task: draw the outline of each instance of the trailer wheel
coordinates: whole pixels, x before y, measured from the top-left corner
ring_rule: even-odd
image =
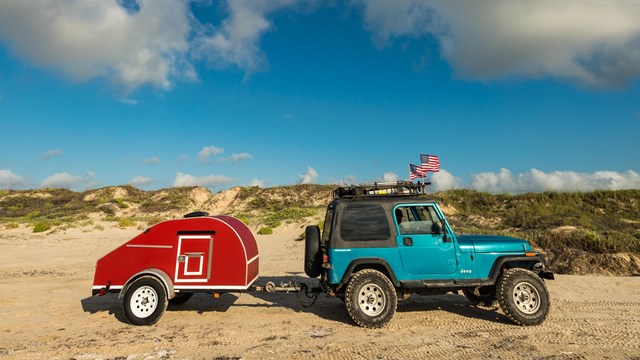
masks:
[[[144,276],[135,280],[127,289],[124,297],[123,304],[124,315],[129,322],[134,325],[151,325],[156,323],[164,313],[167,307],[167,297],[165,288],[161,281],[152,276]]]
[[[365,269],[354,274],[347,284],[345,295],[345,303],[347,311],[352,319],[360,326],[367,328],[380,328],[386,325],[392,318],[396,311],[397,303],[397,293],[391,281],[382,273],[373,269]]]
[[[305,230],[305,251],[304,268],[305,272],[309,277],[314,278],[318,277],[321,273],[322,267],[322,254],[320,251],[320,230],[318,226],[307,226]]]
[[[541,278],[534,273],[528,270],[520,268],[512,268],[502,274],[497,283],[497,297],[501,308],[510,319],[517,324],[526,326],[537,325],[541,324],[546,318],[549,312],[550,306],[549,294],[546,285]]]
[[[191,293],[178,293],[176,294],[175,294],[174,298],[168,300],[169,304],[174,305],[179,305],[183,304],[189,300],[195,294]]]

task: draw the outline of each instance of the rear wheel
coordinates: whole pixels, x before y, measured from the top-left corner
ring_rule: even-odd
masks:
[[[397,296],[395,288],[389,279],[382,273],[376,270],[371,269],[367,269],[358,272],[352,276],[347,285],[345,293],[345,303],[347,311],[352,319],[360,326],[367,328],[380,328],[386,325],[392,318],[395,313],[397,305]]]
[[[307,226],[305,230],[305,251],[304,268],[305,272],[309,277],[314,278],[318,277],[321,273],[322,267],[322,254],[320,251],[320,230],[318,226]]]
[[[193,293],[178,293],[176,294],[175,294],[174,298],[168,300],[169,304],[174,305],[179,305],[183,304],[189,300],[193,295]]]
[[[546,285],[543,280],[534,273],[528,270],[520,268],[514,268],[508,270],[502,274],[497,283],[497,296],[501,308],[510,319],[518,324],[527,326],[532,325],[539,325],[545,320],[549,312],[550,306],[549,294]]]
[[[123,306],[124,315],[129,322],[134,325],[150,325],[154,324],[158,321],[165,311],[167,306],[167,297],[165,288],[161,281],[152,276],[144,276],[135,280],[127,289],[124,297]]]

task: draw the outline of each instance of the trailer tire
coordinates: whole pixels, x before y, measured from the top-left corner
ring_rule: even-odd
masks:
[[[168,303],[166,290],[162,282],[154,276],[142,276],[128,286],[123,301],[123,311],[126,318],[131,325],[152,325],[156,323],[165,312]]]
[[[173,298],[168,300],[169,304],[174,305],[179,305],[183,304],[189,300],[195,294],[191,293],[177,293]]]
[[[322,254],[320,250],[320,230],[318,226],[307,226],[305,230],[305,247],[304,270],[308,277],[315,278],[321,274],[322,268]]]
[[[380,328],[385,326],[393,317],[396,311],[397,305],[397,295],[396,290],[393,284],[385,274],[373,269],[365,269],[354,274],[347,284],[345,295],[345,305],[348,313],[355,323],[362,327],[369,328]]]

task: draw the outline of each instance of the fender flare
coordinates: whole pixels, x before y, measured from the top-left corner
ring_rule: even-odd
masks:
[[[150,268],[137,273],[127,280],[125,284],[121,290],[118,297],[120,299],[124,298],[124,295],[128,289],[131,284],[137,279],[141,277],[146,275],[150,275],[158,278],[162,282],[167,293],[167,299],[171,299],[175,296],[175,292],[173,283],[168,275],[163,271],[159,269],[154,268]]]
[[[383,266],[386,270],[389,275],[391,281],[395,287],[400,287],[400,283],[394,273],[391,267],[387,262],[387,261],[381,258],[360,258],[352,261],[348,266],[344,273],[340,283],[342,285],[346,284],[349,280],[352,274],[354,269],[358,266],[363,265],[370,265]]]
[[[544,267],[546,267],[546,261],[544,257],[539,254],[535,256],[519,256],[507,255],[496,258],[492,267],[489,274],[489,279],[491,283],[495,283],[500,275],[502,266],[506,263],[511,262],[532,263],[531,270],[536,272],[533,268],[536,263],[541,263],[545,266],[540,270],[544,270]]]

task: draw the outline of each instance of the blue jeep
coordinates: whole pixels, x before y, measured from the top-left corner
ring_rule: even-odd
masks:
[[[547,316],[550,306],[549,294],[543,279],[553,279],[553,274],[545,270],[545,258],[534,251],[526,240],[508,237],[481,235],[456,235],[436,202],[425,197],[424,185],[407,182],[338,187],[334,192],[334,199],[327,208],[323,231],[317,226],[306,227],[305,252],[305,273],[312,278],[320,276],[321,285],[330,296],[336,296],[344,300],[349,315],[358,325],[369,328],[379,328],[388,323],[395,313],[398,299],[405,299],[411,294],[431,295],[462,291],[473,304],[483,303],[489,305],[497,301],[506,315],[518,325],[540,325]]]

